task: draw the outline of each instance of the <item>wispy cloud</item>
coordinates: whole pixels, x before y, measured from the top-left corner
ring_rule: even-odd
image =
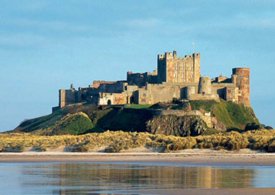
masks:
[[[123,25],[127,27],[134,28],[153,28],[158,27],[162,23],[159,19],[155,18],[140,18],[136,19],[126,20],[119,23],[119,24]]]
[[[29,31],[33,31],[41,29],[45,31],[59,31],[65,33],[69,31],[71,32],[75,32],[77,33],[90,31],[94,30],[92,26],[79,24],[71,23],[63,21],[57,20],[50,20],[44,21],[32,19],[21,19],[17,18],[19,19],[6,20],[2,20],[0,21],[0,25],[4,26],[7,28],[13,27],[14,28],[29,29]]]
[[[31,35],[20,33],[8,34],[4,34],[2,33],[0,37],[0,49],[26,49],[26,48],[30,49],[34,49],[40,47],[40,48],[45,46],[49,44],[49,40],[45,37],[37,35]]]

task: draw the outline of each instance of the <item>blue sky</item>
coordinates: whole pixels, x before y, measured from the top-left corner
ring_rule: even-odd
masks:
[[[262,0],[238,1],[213,1],[209,0],[201,1],[142,0],[136,1],[128,0],[98,0],[12,0],[0,0],[0,109],[0,130],[13,129],[23,120],[51,113],[51,107],[58,105],[58,88],[69,88],[70,83],[74,83],[75,87],[82,86],[87,86],[94,80],[116,80],[125,79],[127,70],[138,72],[150,71],[156,68],[156,54],[177,49],[178,55],[186,55],[195,51],[201,53],[201,74],[213,77],[221,74],[230,76],[232,67],[247,66],[251,68],[251,98],[253,107],[261,122],[275,127],[275,88],[273,84],[273,76],[275,72],[275,2]]]

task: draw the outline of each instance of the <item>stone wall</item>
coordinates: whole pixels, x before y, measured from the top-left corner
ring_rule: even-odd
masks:
[[[140,87],[145,86],[147,82],[148,83],[158,83],[157,78],[157,71],[153,71],[151,74],[151,72],[139,73],[127,72],[127,83],[130,85],[136,85]]]
[[[226,88],[233,89],[231,88],[236,88],[234,84],[232,83],[212,83],[211,88],[212,86],[212,94],[218,94],[220,98],[224,99],[225,101],[227,96],[226,94],[227,90],[226,92]]]
[[[237,88],[234,86],[229,86],[225,88],[225,93],[226,91],[225,96],[225,100],[227,101],[231,101],[237,103],[238,101],[238,96],[239,92],[238,88]]]
[[[95,80],[97,81],[93,81],[92,85],[90,85],[91,88],[95,88],[96,89],[100,87],[101,85],[108,84],[113,84],[116,82],[114,81],[109,81],[99,80]]]
[[[136,85],[142,87],[140,86],[145,86],[146,82],[148,82],[148,77],[147,73],[137,73],[127,72],[127,83],[130,85]]]
[[[99,91],[99,92],[114,93],[121,93],[125,90],[124,87],[125,85],[123,84],[127,82],[125,81],[119,81],[112,83],[108,83],[102,84],[98,87]]]
[[[100,93],[99,100],[99,105],[121,105],[129,103],[127,101],[127,94],[123,93]]]
[[[175,98],[180,99],[182,95],[182,87],[179,85],[158,84],[148,84],[147,86],[138,90],[138,103],[141,104],[154,104],[160,102],[169,102],[173,100],[173,98]]]
[[[191,94],[188,98],[188,100],[206,100],[204,101],[209,100],[213,100],[219,102],[220,100],[218,95],[216,94],[193,94],[192,96]]]

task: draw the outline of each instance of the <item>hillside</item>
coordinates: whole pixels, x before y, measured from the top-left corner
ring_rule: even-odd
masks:
[[[16,128],[11,132],[28,132],[43,135],[50,135],[71,134],[75,135],[88,133],[91,132],[102,132],[106,130],[116,130],[144,132],[149,132],[157,134],[175,135],[179,136],[198,135],[210,129],[201,117],[192,115],[182,116],[170,114],[165,116],[158,113],[165,112],[173,113],[199,111],[202,113],[211,113],[211,118],[216,120],[217,122],[216,128],[220,130],[236,130],[240,131],[245,129],[248,124],[259,125],[259,122],[254,113],[252,108],[230,102],[223,101],[219,102],[211,101],[188,101],[186,102],[177,102],[166,104],[144,105],[107,106],[103,107],[97,107],[93,105],[73,105],[54,112],[52,114],[24,121]]]
[[[212,113],[212,115],[216,117],[218,121],[222,122],[225,126],[227,130],[244,130],[246,126],[246,125],[251,124],[259,125],[260,124],[252,108],[250,107],[245,107],[244,105],[231,102],[223,101],[219,102],[211,101],[190,101],[190,102],[192,109],[197,110],[204,110]]]

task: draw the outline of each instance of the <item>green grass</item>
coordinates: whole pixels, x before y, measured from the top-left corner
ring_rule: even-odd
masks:
[[[83,113],[77,113],[75,114],[70,114],[60,120],[54,127],[52,131],[52,134],[56,135],[61,134],[66,134],[77,135],[81,134],[86,133],[94,127],[93,123],[91,121],[87,115]]]
[[[57,121],[61,119],[64,115],[65,114],[61,111],[59,111],[52,113],[52,114],[36,118],[27,120],[22,122],[16,129],[19,130],[24,130],[24,132],[30,132],[39,129],[43,129],[48,128],[54,126]]]
[[[214,107],[217,103],[216,101],[209,101],[197,100],[195,101],[190,101],[190,103],[193,111],[194,110],[198,110],[202,109],[208,112],[212,111]]]
[[[146,131],[146,122],[152,118],[152,113],[146,109],[139,109],[125,108],[123,109],[114,109],[109,112],[105,115],[100,118],[96,124],[97,128],[114,130],[135,131]]]
[[[259,122],[257,118],[256,118],[252,109],[241,104],[238,104],[221,100],[221,102],[209,101],[190,101],[191,106],[193,110],[204,110],[208,112],[211,112],[213,116],[214,116],[220,121],[229,129],[243,130],[248,123],[252,123],[259,124]]]
[[[138,109],[146,109],[151,107],[153,105],[149,104],[128,104],[124,106],[125,108]]]
[[[217,118],[225,124],[228,129],[244,129],[247,124],[250,123],[254,123],[259,124],[259,120],[255,117],[252,109],[243,105],[237,104],[232,102],[228,102],[222,101],[222,102],[216,105],[213,111]]]
[[[57,135],[64,134],[70,134],[74,135],[86,133],[94,127],[93,123],[85,113],[79,112],[74,114],[70,114],[64,115],[66,114],[59,111],[46,116],[33,119],[26,121],[22,123],[16,128],[15,132],[32,132],[36,134],[46,135],[50,135],[57,134]]]

